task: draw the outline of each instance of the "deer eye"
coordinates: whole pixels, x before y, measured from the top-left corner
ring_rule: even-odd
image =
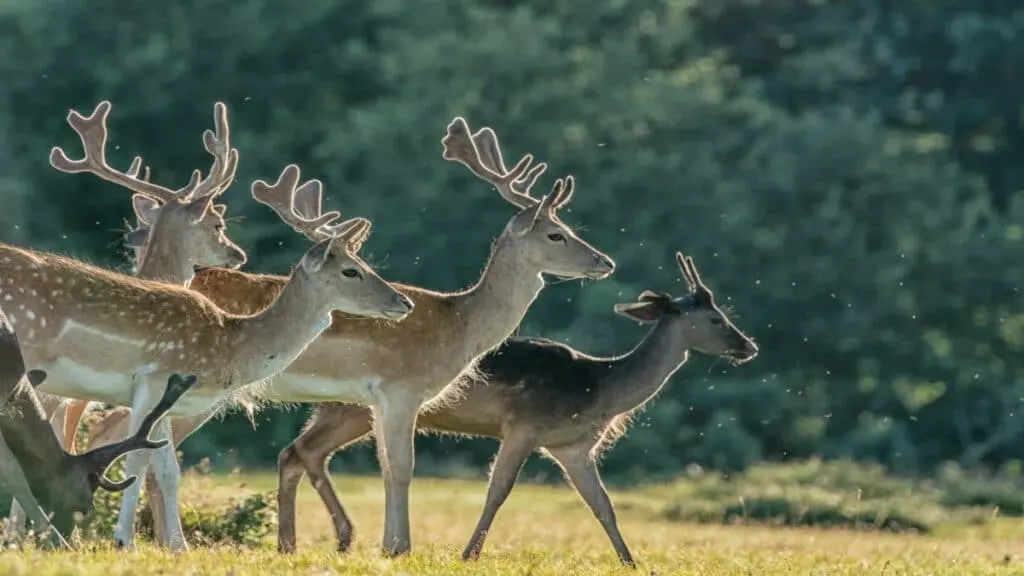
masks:
[[[554,242],[565,242],[565,237],[560,233],[552,233],[547,235],[548,239]]]
[[[342,271],[342,275],[348,278],[357,278],[362,279],[362,274],[358,269],[354,268],[347,268]]]
[[[215,232],[219,233],[223,232],[224,228],[224,224],[223,223],[219,223],[214,226],[214,228]]]

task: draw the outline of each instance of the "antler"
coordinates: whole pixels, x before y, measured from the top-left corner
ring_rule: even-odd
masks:
[[[288,225],[314,242],[318,242],[331,238],[341,238],[358,248],[369,233],[370,222],[364,218],[357,217],[335,224],[331,223],[341,217],[341,213],[334,210],[323,213],[321,205],[322,197],[322,182],[316,179],[311,180],[299,186],[300,170],[297,165],[292,164],[285,167],[277,181],[271,186],[261,179],[252,183],[251,192],[254,199],[272,209]]]
[[[202,181],[192,193],[192,198],[199,198],[208,196],[215,197],[223,193],[234,179],[237,170],[239,158],[238,150],[230,146],[230,129],[227,117],[227,109],[225,103],[217,102],[214,106],[214,121],[215,131],[205,130],[203,134],[203,139],[205,150],[215,158],[207,178]]]
[[[678,264],[689,287],[690,291],[696,293],[701,292],[710,293],[709,289],[703,283],[700,277],[692,257],[686,256],[677,251],[676,258]]]
[[[544,162],[530,168],[533,158],[530,154],[525,155],[510,171],[505,168],[496,134],[490,127],[484,127],[472,135],[465,119],[457,116],[447,127],[447,133],[442,140],[443,150],[443,158],[456,161],[466,166],[479,178],[493,185],[505,200],[522,209],[535,206],[540,200],[530,195],[530,190],[547,166]]]
[[[169,377],[166,389],[159,402],[144,418],[140,428],[135,434],[123,441],[95,449],[77,457],[87,462],[95,476],[95,482],[97,486],[113,492],[125,490],[137,479],[133,476],[120,482],[114,482],[105,477],[104,472],[117,458],[131,451],[141,449],[158,449],[168,444],[168,440],[152,441],[147,437],[157,422],[189,388],[195,384],[197,376],[191,375],[183,377],[179,374],[174,374]]]
[[[85,155],[79,160],[71,160],[63,149],[56,146],[51,149],[50,162],[55,169],[68,173],[90,172],[101,178],[162,202],[198,196],[215,195],[223,192],[234,177],[238,161],[238,151],[230,147],[225,104],[217,102],[214,112],[216,133],[206,130],[203,136],[205,148],[214,156],[213,166],[206,180],[201,180],[201,171],[194,170],[187,185],[175,191],[150,182],[148,167],[143,178],[138,177],[143,164],[141,157],[135,157],[127,171],[123,172],[114,169],[107,163],[105,155],[108,135],[107,119],[112,106],[109,101],[101,101],[89,116],[83,116],[75,110],[68,111],[67,122],[80,137]]]

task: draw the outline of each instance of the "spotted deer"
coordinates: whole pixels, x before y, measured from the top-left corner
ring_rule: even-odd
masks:
[[[493,437],[502,441],[493,465],[483,512],[462,557],[466,559],[478,557],[497,512],[509,494],[527,457],[536,449],[555,461],[602,525],[623,564],[633,566],[633,558],[618,529],[614,509],[596,468],[599,456],[625,434],[633,414],[644,407],[686,361],[691,350],[741,363],[753,359],[759,351],[752,339],[734,326],[724,311],[715,304],[713,293],[702,281],[692,259],[677,252],[677,260],[690,291],[677,299],[663,292],[643,291],[635,302],[615,305],[616,314],[653,326],[645,338],[630,352],[617,357],[594,357],[547,339],[512,338],[485,356],[478,365],[483,379],[469,383],[454,402],[421,412],[416,428],[464,435]],[[352,541],[353,524],[330,486],[326,464],[331,453],[374,432],[373,412],[363,406],[346,404],[318,413],[314,435],[307,433],[285,451],[279,472],[283,479],[299,478],[307,472],[331,513],[340,548],[345,550]],[[295,510],[293,504],[279,510],[279,546],[291,550],[295,548]],[[297,482],[281,482],[279,500],[294,504]]]
[[[265,398],[277,401],[322,403],[315,418],[298,439],[282,451],[279,504],[283,518],[295,514],[294,488],[302,478],[306,447],[315,444],[322,465],[338,446],[318,442],[332,427],[347,426],[348,405],[336,402],[354,402],[372,409],[386,493],[385,530],[382,546],[392,556],[411,550],[409,523],[409,490],[414,464],[413,441],[416,415],[424,404],[444,403],[456,395],[460,383],[472,377],[477,359],[511,335],[544,285],[542,273],[567,278],[603,279],[613,272],[615,262],[577,236],[556,214],[571,200],[575,183],[571,176],[556,181],[550,194],[539,199],[530,195],[531,188],[547,167],[542,162],[530,168],[533,158],[527,154],[510,170],[505,167],[496,133],[486,126],[473,134],[461,116],[450,123],[443,141],[443,158],[463,164],[479,178],[493,186],[517,210],[495,242],[481,276],[472,287],[452,294],[397,284],[417,305],[400,327],[359,321],[336,313],[332,326],[278,377],[264,393]],[[235,313],[251,313],[267,305],[281,289],[284,278],[212,268],[198,272],[191,287]],[[127,411],[110,413],[91,430],[90,447],[123,433]],[[295,196],[308,218],[319,214],[320,192]],[[326,472],[314,484],[322,495],[334,493]],[[174,442],[188,436],[188,423],[174,421]],[[282,551],[292,551],[295,545],[283,538]],[[154,508],[154,524],[158,523],[159,508]]]
[[[195,171],[189,185],[179,190],[172,190],[150,182],[148,168],[138,184],[143,164],[142,157],[135,156],[127,173],[132,178],[122,178],[117,174],[98,170],[97,174],[134,192],[132,202],[137,221],[146,226],[146,238],[150,247],[149,252],[135,252],[135,275],[140,278],[188,286],[196,268],[218,266],[239,269],[247,260],[246,253],[226,236],[224,215],[227,206],[213,203],[232,184],[238,165],[238,151],[230,145],[230,128],[225,104],[218,102],[213,107],[214,130],[203,131],[202,138],[205,150],[213,157],[213,163],[205,180]],[[112,106],[109,101],[101,101],[88,117],[71,110],[66,121],[78,135],[86,154],[86,162],[71,161],[64,150],[56,146],[50,157],[51,166],[67,174],[90,171],[88,162],[103,158],[108,134],[107,122]],[[44,395],[40,400],[66,450],[74,452],[75,427],[92,402],[86,400],[71,400]],[[16,501],[12,505],[8,533],[17,533],[26,521]],[[125,238],[129,245],[135,242],[139,231],[130,231]]]
[[[92,508],[94,492],[99,488],[112,492],[123,491],[137,480],[133,475],[118,483],[105,477],[106,469],[120,457],[132,451],[155,449],[166,445],[168,440],[150,441],[148,436],[155,424],[183,393],[195,383],[194,375],[184,378],[177,374],[171,374],[162,397],[142,421],[137,432],[128,438],[79,455],[73,455],[64,451],[52,433],[34,388],[46,380],[46,372],[36,369],[27,372],[18,339],[2,311],[0,311],[0,483],[22,504],[38,533],[47,535],[45,544],[69,546],[65,537],[71,534],[77,520],[89,514]]]
[[[303,220],[317,240],[263,309],[249,315],[228,313],[198,292],[178,286],[125,276],[59,255],[0,245],[0,302],[19,334],[28,364],[46,370],[50,377],[38,388],[43,393],[133,407],[128,431],[134,433],[157,398],[155,384],[175,372],[196,374],[199,383],[170,410],[172,415],[190,417],[198,427],[245,386],[262,383],[285,368],[330,324],[331,311],[340,310],[358,317],[401,320],[414,308],[410,299],[378,276],[357,254],[371,229],[369,221],[359,217],[335,224],[341,213],[332,211],[313,221]],[[180,474],[172,445],[147,455],[129,454],[126,463],[127,473],[142,476],[152,460],[155,475],[163,484],[169,543],[174,548],[186,548],[178,516],[177,493]],[[147,188],[138,177],[112,169],[105,161],[103,146],[87,148],[85,159],[67,163],[135,189]],[[266,204],[265,195],[291,197],[299,187],[300,171],[296,165],[287,166],[273,186],[259,180],[252,184],[252,197]],[[141,489],[137,483],[126,490],[114,539],[119,546],[133,546],[135,513]],[[157,438],[171,438],[169,422],[157,424]]]

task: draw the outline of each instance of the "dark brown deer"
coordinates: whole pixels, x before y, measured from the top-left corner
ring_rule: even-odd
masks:
[[[467,559],[478,557],[494,517],[512,489],[525,460],[536,449],[556,461],[604,528],[623,564],[633,566],[633,558],[618,529],[614,509],[596,468],[599,456],[626,432],[632,414],[644,406],[687,360],[690,349],[742,363],[753,359],[759,350],[750,337],[735,327],[715,302],[712,292],[702,281],[692,260],[677,252],[677,261],[689,286],[689,293],[679,298],[655,291],[644,291],[635,302],[615,305],[615,312],[653,327],[638,346],[625,355],[609,358],[592,357],[559,343],[541,339],[513,338],[486,355],[479,366],[487,381],[468,384],[457,401],[418,415],[417,428],[468,435],[489,436],[502,441],[492,469],[484,510],[463,556]],[[332,405],[328,423],[320,412],[314,434],[306,432],[281,455],[279,501],[294,503],[298,480],[306,472],[332,515],[340,550],[347,550],[352,540],[353,525],[331,485],[326,465],[331,455],[338,449],[356,441],[374,430],[371,410],[354,404]],[[295,550],[295,510],[293,506],[280,510],[279,548]]]
[[[40,370],[26,371],[18,338],[0,310],[0,432],[0,481],[23,507],[37,532],[48,534],[47,543],[68,546],[65,535],[70,535],[77,519],[91,512],[95,490],[99,488],[114,492],[123,491],[136,481],[134,475],[118,483],[106,478],[105,473],[111,464],[120,457],[135,450],[159,448],[167,444],[167,440],[151,441],[147,438],[154,425],[196,381],[194,376],[185,377],[175,374],[170,377],[162,398],[146,416],[139,430],[127,439],[78,455],[67,454],[53,433],[34,389],[46,379],[46,373]]]

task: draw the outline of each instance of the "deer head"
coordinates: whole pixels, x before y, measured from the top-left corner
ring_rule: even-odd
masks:
[[[641,293],[636,302],[615,305],[614,312],[642,323],[668,322],[673,330],[679,331],[681,340],[689,343],[692,348],[705,354],[727,358],[737,364],[751,360],[758,354],[758,347],[750,337],[734,326],[724,311],[715,304],[713,294],[702,281],[692,259],[677,251],[676,259],[689,288],[689,293],[681,297],[675,298],[665,293],[647,290]]]
[[[63,461],[60,472],[60,481],[41,482],[41,503],[46,500],[49,511],[53,513],[52,522],[59,533],[68,534],[75,524],[92,511],[94,495],[98,488],[113,492],[124,491],[138,479],[134,476],[130,476],[119,482],[112,481],[105,475],[108,468],[119,458],[134,450],[159,448],[167,444],[167,440],[151,441],[147,438],[155,424],[196,381],[196,376],[183,377],[175,373],[168,380],[167,387],[159,403],[147,414],[139,431],[127,439],[92,450],[80,455],[69,455]]]
[[[509,222],[502,234],[502,239],[510,243],[528,266],[541,272],[564,278],[606,278],[615,270],[613,260],[577,236],[574,231],[558,218],[557,211],[568,204],[574,194],[574,181],[572,176],[557,180],[549,194],[540,199],[530,196],[530,190],[540,176],[546,169],[546,164],[540,163],[531,168],[532,156],[527,154],[509,171],[505,166],[497,136],[491,128],[485,127],[473,134],[464,118],[457,117],[448,125],[446,135],[442,141],[444,158],[464,164],[476,176],[494,186],[505,200],[516,206],[519,211]]]
[[[219,102],[214,105],[214,131],[206,130],[203,134],[204,147],[213,157],[213,164],[206,178],[202,179],[199,170],[194,171],[188,184],[177,191],[151,183],[148,167],[142,174],[142,159],[136,156],[127,171],[121,172],[110,167],[105,158],[105,147],[108,136],[107,119],[112,106],[109,101],[100,102],[88,117],[71,110],[66,120],[79,136],[85,152],[84,158],[72,161],[60,147],[53,147],[50,160],[52,167],[67,173],[89,172],[134,191],[133,206],[137,219],[146,229],[147,246],[153,250],[160,250],[177,255],[177,259],[184,258],[190,268],[219,267],[239,268],[247,261],[245,252],[226,236],[224,216],[226,205],[213,203],[232,184],[238,165],[238,150],[231,147],[226,105]]]
[[[309,288],[319,294],[326,294],[336,303],[335,309],[359,316],[397,320],[403,318],[413,310],[413,303],[408,297],[396,290],[359,257],[358,253],[370,233],[371,223],[364,218],[354,218],[335,224],[342,214],[336,211],[322,212],[322,182],[314,179],[300,185],[300,168],[293,164],[286,167],[273,185],[257,179],[252,185],[251,193],[256,200],[272,208],[281,219],[299,233],[316,242],[305,254],[294,272],[303,276]]]
[[[175,374],[170,377],[164,394],[157,406],[146,417],[138,432],[125,440],[93,450],[81,455],[71,455],[63,450],[51,429],[33,388],[45,381],[46,373],[41,370],[25,371],[24,359],[16,336],[0,311],[0,391],[9,411],[3,415],[3,438],[18,459],[34,495],[46,512],[52,514],[51,523],[60,534],[69,534],[78,520],[92,510],[94,492],[99,488],[115,492],[124,490],[137,480],[134,476],[117,483],[105,477],[106,471],[115,460],[133,450],[158,448],[166,444],[165,440],[154,442],[147,437],[155,424],[196,381],[194,376],[185,377]]]

